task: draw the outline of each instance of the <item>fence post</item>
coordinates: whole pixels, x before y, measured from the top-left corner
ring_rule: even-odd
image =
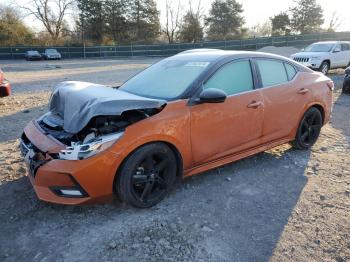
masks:
[[[85,46],[85,42],[83,45],[83,54],[85,60],[86,58],[86,53]]]
[[[133,46],[131,41],[131,57],[133,57]]]

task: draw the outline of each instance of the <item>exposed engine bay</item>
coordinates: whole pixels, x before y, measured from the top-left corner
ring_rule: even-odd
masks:
[[[53,92],[49,105],[49,112],[45,114],[37,120],[38,124],[46,134],[53,137],[68,147],[59,153],[58,159],[74,160],[84,159],[104,150],[121,138],[124,133],[125,128],[160,112],[166,104],[167,101],[148,98],[139,96],[108,87],[84,82],[63,82]]]
[[[124,112],[119,116],[99,116],[92,118],[85,128],[76,134],[72,134],[65,131],[62,126],[58,125],[52,124],[45,119],[45,115],[37,121],[40,126],[47,134],[52,136],[61,142],[66,145],[71,145],[72,142],[76,142],[86,143],[96,138],[97,137],[114,133],[123,132],[127,126],[135,123],[151,116],[161,111],[161,109],[147,109],[143,110],[132,110]]]

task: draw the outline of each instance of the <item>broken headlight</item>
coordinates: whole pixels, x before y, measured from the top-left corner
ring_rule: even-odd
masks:
[[[118,140],[122,137],[123,133],[124,132],[119,132],[121,133],[107,135],[99,137],[87,143],[72,143],[72,145],[64,150],[61,150],[59,154],[59,159],[68,160],[80,160],[88,158],[97,154],[98,153],[103,151],[110,147]]]

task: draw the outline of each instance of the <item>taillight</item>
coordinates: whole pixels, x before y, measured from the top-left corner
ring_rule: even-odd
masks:
[[[333,81],[332,81],[328,82],[327,81],[327,85],[332,92],[335,88],[334,83]]]

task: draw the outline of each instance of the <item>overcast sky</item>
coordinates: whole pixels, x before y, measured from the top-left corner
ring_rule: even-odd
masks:
[[[293,0],[237,0],[243,4],[246,27],[250,27],[259,23],[263,23],[269,19],[272,16],[286,10],[293,5]],[[340,31],[350,31],[350,0],[317,0],[321,5],[324,11],[325,21],[324,27],[327,27],[333,13],[336,12],[337,16],[341,19],[341,26],[337,29]],[[158,7],[161,12],[161,22],[164,21],[165,13],[165,0],[156,0]],[[207,13],[213,0],[201,0],[202,4],[201,5],[205,13]],[[39,28],[40,25],[31,18],[26,18],[26,22],[35,28]],[[22,4],[28,2],[28,0],[0,0],[0,3],[4,3],[6,4],[15,1]],[[185,10],[188,8],[188,0],[180,0],[182,5]],[[194,8],[196,7],[199,0],[192,0]],[[172,0],[175,2],[178,0]]]
[[[267,20],[272,16],[286,10],[290,7],[294,5],[294,0],[238,0],[243,6],[244,11],[244,15],[246,22],[246,26],[250,27],[256,25],[256,24],[265,22]],[[316,0],[322,7],[324,11],[325,20],[325,25],[328,25],[331,18],[333,12],[336,12],[338,16],[342,21],[342,23],[338,30],[343,31],[350,31],[350,0]],[[164,21],[165,0],[156,0],[159,8],[161,12],[161,16]],[[211,4],[214,0],[201,0],[203,8],[207,13],[210,8]],[[188,4],[188,0],[180,0],[185,9]],[[199,0],[192,0],[193,3],[198,3]],[[177,0],[172,1],[177,2]]]

